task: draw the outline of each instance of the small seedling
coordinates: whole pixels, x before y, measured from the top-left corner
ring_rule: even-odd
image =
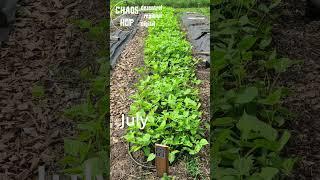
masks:
[[[39,99],[40,98],[44,97],[45,95],[44,87],[40,85],[34,85],[32,88],[32,97],[35,98]]]

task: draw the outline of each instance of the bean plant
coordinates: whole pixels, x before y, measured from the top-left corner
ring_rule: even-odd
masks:
[[[109,69],[110,65],[106,58],[110,55],[105,46],[110,45],[106,42],[108,27],[108,21],[102,21],[95,26],[90,20],[80,20],[75,22],[80,28],[86,31],[89,39],[93,41],[99,46],[95,54],[94,61],[90,62],[91,66],[87,66],[81,70],[80,77],[88,84],[87,97],[80,103],[72,106],[64,111],[64,116],[75,121],[76,133],[75,137],[65,138],[64,143],[64,156],[60,162],[63,168],[63,172],[69,174],[81,174],[84,178],[84,172],[87,167],[91,168],[91,173],[94,178],[97,175],[103,175],[106,177],[109,175],[108,166],[109,133],[108,128],[107,117],[109,114],[109,92],[107,87],[109,83]]]
[[[130,115],[133,117],[139,116],[148,120],[145,128],[141,130],[138,124],[128,127],[125,139],[132,144],[131,152],[142,150],[145,154],[149,162],[156,157],[153,151],[155,143],[167,145],[170,147],[169,159],[172,164],[178,154],[188,154],[193,155],[198,153],[208,143],[204,136],[204,130],[201,126],[201,113],[199,109],[201,105],[199,101],[199,93],[197,86],[200,82],[195,75],[195,67],[196,61],[192,58],[191,47],[184,34],[180,31],[179,23],[172,8],[165,8],[161,13],[163,14],[162,18],[156,20],[156,26],[149,28],[149,34],[145,43],[145,57],[144,61],[145,65],[140,71],[142,75],[141,79],[136,85],[136,93],[132,96],[133,102],[130,108]]]
[[[271,14],[280,1],[233,0],[214,0],[211,9],[212,39],[211,66],[211,142],[211,171],[212,179],[235,180],[247,179],[252,180],[281,179],[290,175],[297,158],[285,158],[281,153],[291,136],[290,131],[284,128],[285,122],[294,115],[282,106],[283,98],[289,94],[288,89],[278,85],[279,75],[298,62],[287,58],[281,58],[272,47],[271,26],[272,20],[276,17]]]

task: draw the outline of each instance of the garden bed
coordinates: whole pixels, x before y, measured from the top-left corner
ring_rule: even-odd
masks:
[[[149,163],[142,166],[140,164],[136,164],[133,159],[129,156],[128,149],[128,142],[122,137],[129,132],[128,130],[119,128],[121,125],[121,118],[122,114],[130,115],[130,105],[132,114],[132,108],[135,102],[132,98],[134,94],[138,95],[143,93],[141,88],[138,89],[139,94],[136,94],[138,86],[134,85],[141,83],[142,78],[146,78],[146,74],[138,75],[137,68],[147,68],[146,71],[150,71],[150,75],[152,75],[152,67],[145,58],[147,50],[146,48],[157,48],[157,43],[146,45],[144,38],[151,36],[146,33],[146,29],[142,30],[140,29],[132,40],[128,44],[120,57],[119,62],[114,69],[111,76],[111,119],[112,123],[111,134],[111,178],[122,179],[126,178],[133,179],[143,178],[152,179],[157,179],[156,174],[153,168],[153,163]],[[182,156],[178,156],[176,161],[169,169],[171,177],[175,177],[178,179],[189,179],[193,176],[200,178],[207,179],[209,178],[209,162],[208,147],[199,154],[199,160],[192,165]],[[201,117],[202,121],[202,128],[206,130],[205,122],[208,122],[209,114],[209,69],[205,69],[205,64],[199,63],[197,67],[196,74],[199,79],[203,80],[199,86],[200,94],[199,92],[201,105],[200,110],[204,112]],[[133,153],[134,158],[140,162],[144,162],[147,160],[141,150]],[[188,170],[191,166],[196,169],[194,172],[199,174],[189,174]],[[184,52],[187,56],[191,52],[191,49],[185,49]],[[172,35],[176,36],[176,30],[175,28]],[[161,36],[165,36],[163,40],[166,40],[165,31],[163,35],[159,34]],[[167,41],[169,45],[176,41]],[[160,58],[159,63],[166,60]],[[163,79],[169,79],[165,77],[165,71]],[[165,28],[171,28],[172,25],[169,26]],[[159,73],[156,69],[154,73]],[[184,50],[176,49],[181,52]],[[186,62],[184,66],[188,66]],[[147,169],[145,166],[151,167]],[[174,25],[176,22],[172,21]]]

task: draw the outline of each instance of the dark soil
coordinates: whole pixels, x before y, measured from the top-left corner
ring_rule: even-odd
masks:
[[[86,86],[79,78],[79,70],[90,63],[95,45],[87,41],[86,36],[76,26],[71,23],[73,19],[101,19],[105,13],[106,2],[102,0],[87,1],[77,0],[52,0],[48,1],[36,0],[22,0],[18,2],[17,17],[14,30],[11,34],[9,40],[0,47],[0,149],[0,179],[31,179],[40,165],[45,165],[48,171],[58,171],[57,163],[63,155],[63,138],[74,135],[74,123],[64,118],[61,112],[67,107],[80,101],[84,96],[84,90]],[[37,96],[31,94],[35,87],[43,87],[44,95]]]
[[[278,51],[282,56],[290,58],[294,60],[303,60],[302,65],[293,68],[281,77],[281,83],[291,89],[293,93],[286,99],[285,104],[289,109],[297,115],[289,124],[289,129],[293,130],[293,135],[286,152],[288,156],[295,156],[300,159],[297,164],[291,179],[306,180],[315,180],[320,179],[320,78],[320,21],[317,21],[316,18],[305,18],[305,1],[285,0],[280,11],[281,15],[278,22],[274,26],[274,40]]]

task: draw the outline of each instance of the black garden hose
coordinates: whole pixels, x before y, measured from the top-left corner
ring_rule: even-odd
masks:
[[[136,159],[133,157],[132,152],[130,152],[131,147],[131,143],[127,143],[129,144],[128,147],[128,153],[133,161],[138,165],[145,168],[151,169],[155,169],[157,167],[153,166],[150,166],[144,165],[148,163],[146,162],[140,162]]]

